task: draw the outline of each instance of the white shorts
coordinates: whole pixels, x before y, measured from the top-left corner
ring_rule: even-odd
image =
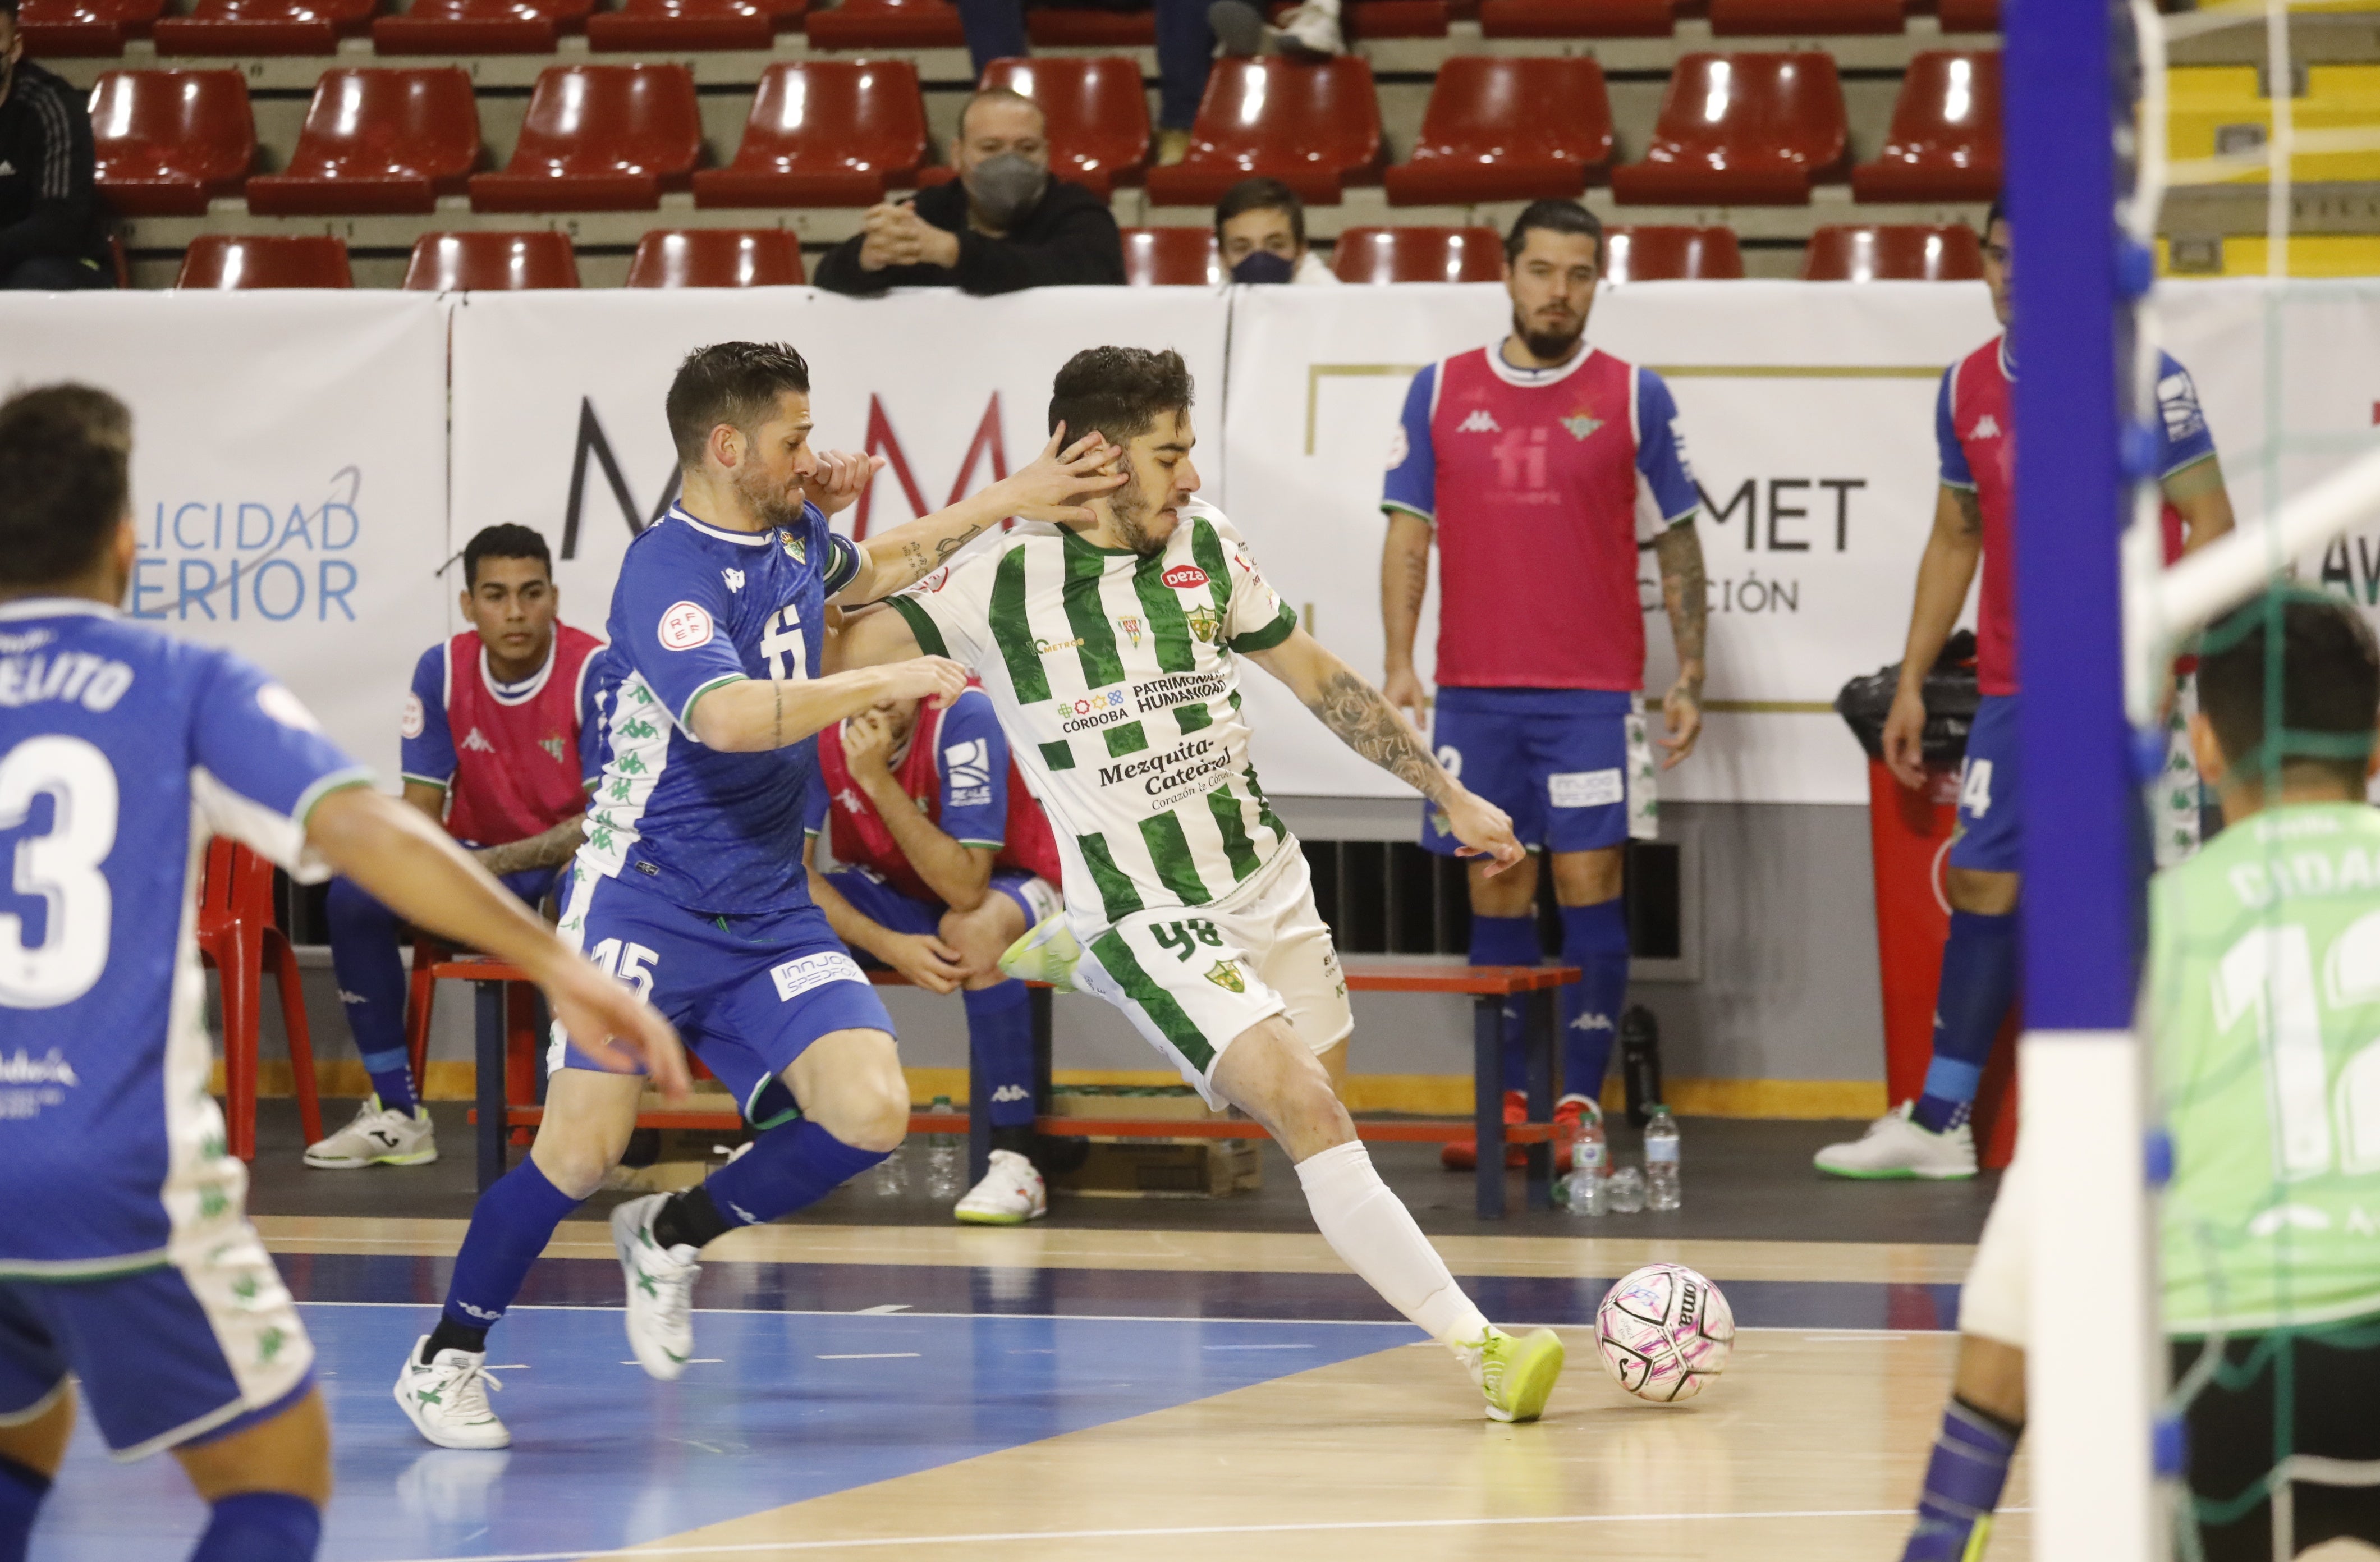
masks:
[[[2022,1349],[2027,1343],[2030,1238],[2023,1158],[2022,1149],[2004,1173],[1960,1298],[1960,1332],[1990,1339]]]
[[[1120,1008],[1212,1107],[1225,1104],[1212,1085],[1214,1070],[1232,1040],[1272,1015],[1286,1014],[1301,1039],[1318,1055],[1344,1040],[1354,1028],[1346,985],[1328,927],[1316,911],[1305,854],[1294,840],[1287,840],[1259,872],[1218,902],[1200,908],[1170,907],[1137,912],[1087,937],[1076,929],[1086,952],[1076,970],[1075,984]]]

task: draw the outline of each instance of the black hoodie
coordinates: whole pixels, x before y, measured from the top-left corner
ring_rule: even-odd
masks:
[[[858,262],[864,234],[846,240],[820,259],[813,281],[820,288],[854,295],[876,294],[894,287],[954,286],[975,294],[999,294],[1038,286],[1124,283],[1120,236],[1107,203],[1083,186],[1051,177],[1037,203],[1015,221],[1008,234],[996,238],[972,230],[966,223],[968,201],[964,185],[957,179],[919,191],[913,205],[924,221],[959,237],[960,252],[956,266],[908,265],[865,271]]]
[[[18,61],[6,100],[0,100],[0,277],[32,257],[55,257],[106,263],[107,216],[95,189],[92,134],[83,92],[28,59]]]

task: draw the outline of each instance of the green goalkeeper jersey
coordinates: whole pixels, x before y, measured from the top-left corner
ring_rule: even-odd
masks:
[[[2153,885],[2149,1006],[2156,1091],[2176,1158],[2163,1202],[2161,1249],[2167,1331],[2188,1336],[2312,1324],[2380,1312],[2380,812],[2356,803],[2289,805],[2256,814],[2220,834],[2199,856],[2161,874]]]

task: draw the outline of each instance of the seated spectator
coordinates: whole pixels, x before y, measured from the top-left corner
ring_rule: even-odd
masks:
[[[603,642],[559,622],[548,546],[539,531],[515,524],[482,529],[465,548],[462,613],[474,627],[421,653],[401,722],[403,798],[448,831],[523,901],[541,903],[579,844],[585,804],[582,729],[594,727],[592,664]],[[395,914],[347,879],[333,880],[327,904],[331,948],[340,995],[373,1089],[349,1125],[307,1149],[305,1163],[325,1170],[426,1164],[438,1158],[433,1130],[410,1072],[405,1021],[407,987]]]
[[[1026,985],[999,970],[998,958],[1025,931],[1061,909],[1059,860],[1049,825],[1011,766],[1008,745],[986,694],[971,687],[946,711],[910,700],[847,719],[819,736],[820,786],[810,792],[806,847],[812,895],[839,936],[867,961],[882,964],[935,993],[963,992],[974,1065],[972,1110],[988,1112],[994,1147],[988,1176],[955,1206],[956,1219],[970,1224],[1017,1225],[1047,1214],[1043,1165],[1069,1147],[1035,1134],[1035,1049]]]
[[[1087,188],[1050,176],[1044,116],[1029,99],[1006,89],[992,89],[969,97],[949,152],[957,180],[920,191],[912,201],[869,208],[863,232],[826,253],[816,269],[815,285],[837,292],[865,296],[900,286],[955,286],[970,293],[993,294],[1064,284],[1122,284],[1124,280],[1120,236],[1107,204]]]
[[[1307,246],[1302,201],[1289,187],[1276,179],[1256,176],[1232,186],[1218,204],[1215,214],[1216,235],[1223,263],[1234,282],[1337,286],[1340,279]]]
[[[112,287],[115,280],[107,246],[108,219],[95,187],[95,155],[85,92],[24,57],[25,46],[18,26],[18,0],[0,0],[0,288],[61,290]]]
[[[1206,0],[1152,0],[1160,104],[1157,119],[1156,161],[1162,165],[1180,162],[1190,145],[1192,128],[1217,44],[1208,21]],[[1025,21],[1026,0],[957,0],[973,69],[978,80],[993,60],[1027,57],[1030,49]],[[1036,4],[1099,9],[1138,9],[1127,0],[1116,5],[1106,0],[1031,0]]]

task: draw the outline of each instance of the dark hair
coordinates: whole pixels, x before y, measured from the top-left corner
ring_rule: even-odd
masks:
[[[2360,797],[2380,719],[2380,650],[2358,612],[2338,600],[2303,588],[2283,587],[2267,592],[2215,621],[2202,636],[2198,680],[2199,702],[2225,756],[2251,784],[2262,784],[2293,765],[2317,766]],[[2274,691],[2280,693],[2281,730],[2268,728],[2266,699]],[[2268,632],[2277,624],[2282,643],[2277,660],[2268,659]]]
[[[1996,195],[1990,203],[1981,235],[1987,239],[1992,226],[2006,219],[2005,201],[2004,197]]]
[[[1306,243],[1305,216],[1302,201],[1285,183],[1272,177],[1256,177],[1240,181],[1226,191],[1215,208],[1214,224],[1219,243],[1225,222],[1251,212],[1279,210],[1287,215],[1294,241],[1302,248]]]
[[[1049,412],[1049,426],[1053,432],[1062,421],[1069,443],[1096,429],[1111,444],[1123,445],[1150,429],[1160,413],[1187,411],[1194,398],[1193,379],[1179,351],[1109,346],[1087,349],[1072,357],[1055,375]]]
[[[699,468],[710,431],[722,422],[747,433],[776,411],[779,398],[786,393],[808,394],[810,388],[808,367],[800,354],[789,345],[728,341],[697,348],[681,363],[665,399],[666,417],[682,468]]]
[[[534,559],[544,567],[549,581],[552,576],[550,548],[542,535],[534,529],[518,524],[504,523],[483,528],[469,540],[462,553],[466,591],[476,589],[478,566],[485,558]]]
[[[128,408],[109,393],[83,384],[59,384],[21,391],[0,406],[0,585],[20,588],[59,585],[83,573],[100,557],[128,512],[131,422]]]
[[[18,0],[0,0],[0,13],[7,16],[13,20],[17,18],[19,8]]]
[[[1587,237],[1594,241],[1597,266],[1600,269],[1604,255],[1604,228],[1598,217],[1575,201],[1548,199],[1532,201],[1515,219],[1505,239],[1505,254],[1508,263],[1517,260],[1524,245],[1526,234],[1533,229],[1543,229],[1559,233]]]

